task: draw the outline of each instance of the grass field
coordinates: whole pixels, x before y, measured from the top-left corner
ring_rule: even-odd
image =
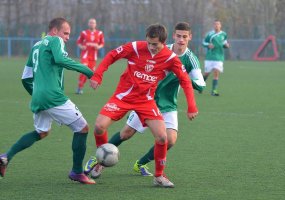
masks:
[[[67,127],[63,127],[53,124],[53,130],[47,138],[15,156],[10,164],[5,177],[0,180],[0,199],[38,199],[58,199],[62,200],[73,199],[95,200],[108,199],[147,199],[182,200],[186,199],[225,200],[276,200],[285,199],[285,106],[284,78],[285,70],[285,62],[225,62],[225,72],[221,77],[219,84],[220,97],[210,97],[211,79],[207,81],[208,87],[202,95],[196,93],[196,100],[199,107],[199,115],[193,122],[187,121],[185,112],[186,108],[185,99],[182,91],[179,100],[179,125],[180,133],[176,146],[169,152],[166,173],[175,184],[175,189],[153,188],[151,177],[140,177],[132,172],[133,163],[153,145],[153,139],[150,132],[137,136],[120,146],[121,157],[119,162],[116,166],[106,169],[95,185],[84,185],[71,182],[67,177],[68,173],[71,168],[71,144],[72,134]],[[19,58],[9,59],[0,57],[0,80],[1,90],[0,107],[1,111],[0,120],[0,153],[5,152],[22,134],[33,130],[32,114],[28,107],[30,97],[23,88],[20,81],[25,59]],[[74,72],[66,71],[65,76],[65,92],[78,106],[88,121],[93,133],[93,124],[98,112],[113,92],[125,64],[121,62],[105,73],[103,85],[98,91],[93,91],[86,85],[83,96],[74,95],[78,75]],[[95,152],[93,134],[89,133],[88,146],[85,161]],[[109,130],[109,136],[121,129],[125,120],[113,124]],[[153,162],[149,166],[153,172]]]

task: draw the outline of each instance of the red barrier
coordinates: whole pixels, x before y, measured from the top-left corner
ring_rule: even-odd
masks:
[[[269,35],[265,40],[259,47],[257,51],[255,52],[253,56],[253,60],[260,61],[274,61],[278,59],[279,55],[275,36],[271,35]],[[270,42],[272,43],[272,47],[273,49],[274,55],[269,57],[260,57],[260,53],[265,49]]]

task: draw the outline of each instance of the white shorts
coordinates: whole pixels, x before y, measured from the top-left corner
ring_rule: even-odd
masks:
[[[38,133],[45,132],[49,131],[51,129],[51,125],[54,119],[59,125],[60,125],[64,124],[71,128],[73,132],[78,132],[82,130],[87,124],[87,123],[82,114],[73,102],[69,100],[67,100],[67,102],[62,105],[45,110],[34,114],[34,125],[35,129]]]
[[[163,118],[167,129],[173,129],[177,131],[178,131],[178,122],[177,111],[172,111],[170,112],[162,113]],[[142,133],[149,127],[144,127],[141,122],[138,116],[135,111],[132,111],[129,116],[126,123],[129,126],[133,128],[137,131],[141,133]]]
[[[204,69],[205,73],[209,73],[214,69],[216,69],[222,73],[223,71],[223,62],[221,61],[209,61],[205,60],[205,65]]]

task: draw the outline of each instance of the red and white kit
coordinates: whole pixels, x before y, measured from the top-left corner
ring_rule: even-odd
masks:
[[[89,29],[82,31],[80,35],[77,40],[77,44],[80,44],[87,47],[86,49],[81,51],[80,59],[83,64],[85,61],[96,61],[97,59],[98,50],[94,47],[86,45],[88,44],[86,43],[94,43],[100,45],[104,45],[104,37],[103,32],[98,30],[92,31],[91,32]]]
[[[123,58],[127,59],[128,64],[126,69],[122,75],[121,75],[119,83],[113,95],[101,110],[100,114],[110,117],[113,120],[120,120],[128,111],[133,110],[137,113],[143,125],[146,125],[144,120],[163,120],[154,100],[154,94],[159,81],[163,79],[169,71],[173,71],[179,79],[181,85],[186,95],[188,106],[188,112],[193,113],[197,112],[192,85],[187,72],[177,56],[165,46],[159,53],[152,55],[150,52],[146,41],[135,41],[137,42],[127,43],[108,53],[99,65],[91,79],[98,82],[100,84],[103,78],[103,74],[111,64],[120,59]],[[164,143],[156,141],[154,148],[155,170],[155,176],[157,177],[162,176],[165,167],[167,151],[167,140]],[[108,134],[106,130],[103,134],[98,134],[94,131],[95,138],[97,147],[108,142]]]
[[[114,120],[119,120],[130,110],[135,110],[138,114],[143,124],[145,119],[156,119],[163,120],[154,100],[154,94],[158,84],[158,82],[164,78],[168,72],[173,71],[180,81],[180,84],[184,91],[187,99],[188,107],[188,112],[195,113],[197,110],[192,85],[188,75],[184,67],[175,53],[174,53],[165,46],[160,52],[155,55],[152,55],[149,50],[146,41],[135,41],[121,46],[109,52],[102,61],[96,70],[92,80],[96,81],[100,84],[103,78],[103,74],[111,64],[120,59],[123,58],[127,59],[128,64],[126,69],[122,75],[121,75],[119,83],[113,95],[103,108],[100,113],[109,117]]]
[[[94,43],[98,45],[104,45],[104,37],[103,32],[98,30],[92,31],[91,32],[88,28],[87,30],[82,31],[80,35],[77,40],[77,44],[79,44],[87,47],[86,48],[86,49],[81,50],[81,56],[80,54],[81,63],[87,66],[92,70],[94,71],[96,64],[98,52],[98,49],[93,46],[90,46],[87,44]],[[86,75],[80,74],[79,81],[79,88],[82,88],[85,83],[87,79]]]

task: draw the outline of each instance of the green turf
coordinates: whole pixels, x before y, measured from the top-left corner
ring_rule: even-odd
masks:
[[[225,72],[221,77],[219,84],[220,97],[214,97],[210,95],[211,77],[207,81],[208,87],[202,95],[195,93],[200,115],[192,122],[187,121],[185,113],[185,99],[182,91],[179,100],[179,125],[180,133],[176,146],[169,152],[166,173],[176,187],[172,189],[154,188],[150,177],[141,177],[133,174],[132,169],[133,164],[153,143],[153,138],[149,132],[143,135],[137,135],[126,143],[120,146],[121,160],[116,166],[106,169],[101,177],[97,181],[97,185],[83,185],[72,182],[66,177],[71,167],[71,146],[72,134],[67,127],[59,127],[54,123],[52,132],[47,138],[17,155],[10,164],[5,177],[0,180],[0,199],[58,199],[62,200],[79,199],[105,199],[159,199],[168,200],[172,199],[239,200],[276,200],[285,199],[285,106],[285,94],[284,90],[285,82],[285,62],[225,62]],[[0,152],[5,152],[22,134],[33,130],[32,114],[29,110],[28,105],[30,97],[23,88],[20,81],[25,59],[19,58],[8,59],[0,57],[0,80],[1,90],[0,107],[1,111],[0,120]],[[114,91],[120,74],[124,68],[125,62],[121,62],[111,67],[105,75],[103,85],[96,92],[86,86],[83,95],[79,96],[75,95],[77,72],[66,71],[65,84],[66,93],[78,106],[88,121],[92,131],[95,118],[100,109]],[[93,133],[88,136],[88,146],[86,159],[95,152]],[[113,134],[123,126],[125,119],[109,127],[109,135]],[[152,162],[149,168],[152,172],[154,166]]]

